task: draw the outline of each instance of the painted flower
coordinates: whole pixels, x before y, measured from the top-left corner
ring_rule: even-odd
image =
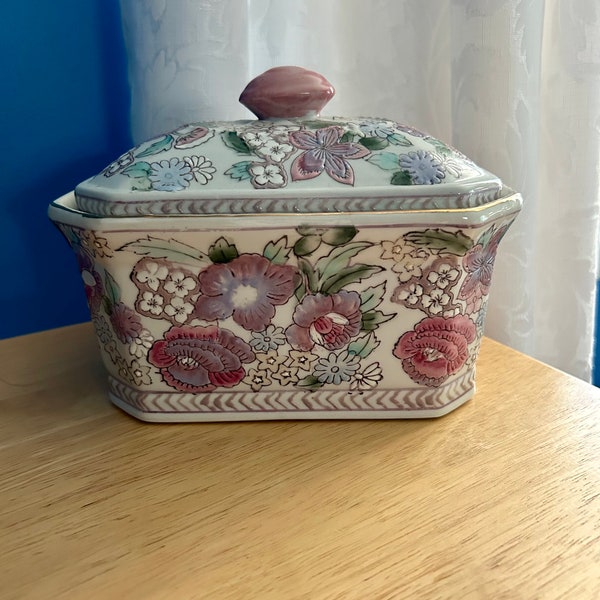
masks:
[[[164,298],[159,294],[155,294],[151,292],[144,292],[140,301],[139,302],[139,308],[144,312],[149,313],[155,316],[159,316],[163,311]]]
[[[149,366],[140,364],[139,361],[134,359],[128,366],[127,370],[128,378],[133,384],[137,386],[144,385],[148,385],[152,383]]]
[[[442,258],[436,260],[433,264],[430,271],[427,275],[427,281],[433,286],[440,289],[445,289],[452,285],[458,278],[460,274],[456,264],[450,259]]]
[[[165,291],[180,298],[184,298],[195,289],[196,283],[194,279],[181,271],[173,271],[168,276],[168,280],[165,282],[164,287]]]
[[[254,392],[260,391],[263,387],[271,385],[272,383],[267,372],[255,369],[251,369],[245,377],[244,382],[248,384]]]
[[[129,165],[133,163],[134,159],[133,153],[130,151],[121,156],[102,171],[102,174],[106,177],[111,177],[122,170]]]
[[[366,120],[359,123],[360,129],[367,137],[377,137],[386,139],[388,136],[393,135],[395,131],[392,123],[388,121],[372,120]]]
[[[167,267],[158,263],[151,261],[144,261],[143,259],[138,264],[138,268],[135,272],[135,277],[140,283],[144,283],[152,290],[157,291],[161,283],[167,278],[169,271]],[[141,262],[144,266],[140,265]]]
[[[197,318],[212,321],[232,316],[234,321],[244,328],[251,331],[262,331],[269,325],[275,314],[275,306],[285,304],[289,299],[295,290],[296,269],[288,265],[276,265],[264,257],[257,254],[243,254],[229,262],[212,265],[198,275],[201,294],[196,303],[195,314]]]
[[[96,335],[101,345],[108,343],[112,340],[112,336],[110,328],[108,323],[103,316],[95,316],[92,320]]]
[[[180,149],[186,149],[194,147],[206,141],[213,136],[208,136],[210,130],[201,126],[197,126],[190,128],[189,126],[174,132],[178,136],[173,147]]]
[[[317,360],[318,356],[310,352],[301,351],[295,350],[291,350],[289,354],[285,364],[292,367],[307,371],[311,370],[311,367],[315,360]]]
[[[463,267],[467,272],[467,276],[460,289],[459,294],[459,298],[469,301],[473,304],[481,304],[481,299],[488,294],[491,284],[493,268],[499,243],[509,227],[504,226],[493,233],[488,243],[479,243],[472,247],[463,258]]]
[[[89,251],[90,255],[94,257],[113,257],[113,250],[108,245],[108,239],[98,236],[94,231],[88,230],[83,230],[80,234],[80,243],[83,248]]]
[[[383,259],[392,259],[394,262],[392,269],[398,276],[399,281],[403,283],[408,281],[414,277],[421,277],[423,273],[423,267],[431,255],[425,248],[420,248],[407,243],[401,239],[395,242],[387,241],[382,241],[381,244],[383,251],[381,257]]]
[[[287,358],[284,354],[279,353],[275,350],[271,350],[265,353],[257,354],[256,357],[258,361],[258,369],[260,370],[269,371],[273,373],[277,372],[281,366],[286,362]]]
[[[216,169],[211,161],[202,156],[188,156],[183,159],[184,163],[188,166],[192,175],[193,179],[202,185],[206,185],[212,179]],[[187,185],[183,186],[187,188]]]
[[[270,350],[275,350],[280,346],[286,343],[285,333],[281,327],[276,327],[273,325],[268,325],[266,329],[262,331],[253,332],[250,342],[251,347],[256,351],[261,352],[266,352]]]
[[[318,359],[313,371],[315,377],[323,384],[329,384],[338,385],[343,382],[350,381],[360,366],[360,357],[345,351],[339,354],[331,353],[326,357]]]
[[[273,377],[280,385],[285,386],[298,381],[297,373],[299,369],[288,366],[283,365],[278,371],[273,373]]]
[[[251,176],[251,180],[254,187],[258,189],[271,189],[283,187],[287,184],[287,177],[285,171],[280,165],[265,163],[253,163],[249,168],[249,172]]]
[[[110,317],[111,324],[118,339],[125,344],[129,344],[139,336],[143,328],[138,314],[124,303],[118,302],[112,306]]]
[[[341,142],[344,131],[341,127],[331,126],[313,131],[303,130],[290,133],[289,139],[294,146],[304,151],[292,163],[291,170],[292,180],[303,180],[315,178],[324,171],[332,178],[340,183],[354,185],[354,171],[347,161],[362,158],[369,155],[370,151],[362,145],[349,142]]]
[[[350,384],[350,389],[353,390],[362,391],[374,389],[383,378],[382,369],[378,362],[370,364],[362,370],[355,373],[352,378]]]
[[[207,327],[183,327],[175,326],[166,332],[163,339],[154,342],[148,356],[149,362],[158,368],[166,384],[178,390],[191,393],[211,391],[218,387],[231,388],[238,384],[247,375],[243,365],[253,361],[256,357],[249,345],[230,331],[213,326]]]
[[[462,314],[448,319],[441,317],[428,317],[419,322],[412,331],[407,332],[399,339],[394,348],[393,354],[402,361],[403,368],[412,380],[419,384],[435,387],[440,386],[448,377],[461,369],[469,355],[468,345],[476,340],[476,327],[472,320]]]
[[[423,294],[421,301],[423,307],[431,314],[437,315],[443,312],[444,307],[448,305],[450,301],[450,296],[441,289],[439,288],[434,288],[427,294]]]
[[[243,132],[241,136],[248,146],[252,148],[257,148],[272,140],[270,136],[269,131],[265,130],[250,130],[252,131]]]
[[[413,184],[439,184],[445,176],[444,166],[437,156],[427,151],[417,150],[399,156],[399,162],[400,168],[408,172]]]
[[[419,138],[424,138],[428,137],[426,133],[407,125],[396,123],[395,128],[400,131]]]
[[[351,339],[359,333],[361,325],[360,297],[357,292],[344,290],[331,295],[317,294],[307,295],[296,308],[293,315],[294,323],[286,329],[286,337],[294,349],[304,351],[311,350],[316,344],[330,350],[340,349],[347,345]]]
[[[185,323],[194,310],[194,306],[179,296],[172,297],[170,304],[165,305],[164,312],[173,320],[180,324]]]
[[[392,293],[391,301],[397,303],[402,303],[411,306],[415,306],[420,303],[424,290],[423,286],[414,282],[406,286],[400,286]]]
[[[152,188],[159,191],[173,192],[182,190],[188,187],[190,181],[194,178],[190,166],[183,161],[177,158],[172,158],[168,160],[150,163],[151,170],[149,176]]]
[[[279,163],[286,159],[290,154],[294,152],[294,148],[291,144],[280,142],[272,139],[255,149],[256,154],[272,162]]]
[[[154,339],[150,331],[146,329],[142,329],[139,333],[138,337],[134,338],[131,342],[129,346],[129,353],[133,356],[139,359],[144,357],[151,346]]]

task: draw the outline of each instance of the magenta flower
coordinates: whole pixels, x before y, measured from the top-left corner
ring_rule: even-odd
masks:
[[[159,368],[164,381],[170,386],[178,390],[191,393],[211,391],[218,387],[230,388],[238,384],[246,375],[243,364],[256,360],[254,353],[248,344],[230,331],[216,327],[179,327],[175,326],[165,333],[164,339],[156,341],[150,350],[148,357],[149,362]]]
[[[211,321],[233,317],[234,321],[246,329],[252,331],[262,331],[269,325],[275,314],[275,306],[285,304],[294,292],[295,287],[296,269],[288,265],[276,265],[264,257],[257,254],[244,254],[227,263],[213,264],[198,276],[201,294],[196,303],[195,316],[200,319]]]
[[[302,180],[314,178],[321,174],[324,170],[331,177],[340,183],[354,185],[354,172],[347,160],[363,158],[371,153],[365,146],[349,142],[340,143],[344,131],[341,127],[331,126],[313,132],[306,130],[290,132],[290,141],[295,147],[305,150],[294,161],[291,167],[292,180]]]
[[[294,324],[290,325],[286,331],[286,336],[291,346],[298,350],[305,351],[312,349],[315,344],[330,350],[338,349],[347,345],[352,337],[358,334],[361,326],[360,297],[358,293],[353,291],[341,291],[332,295],[315,294],[305,296],[301,304],[296,307],[293,317]]]
[[[479,243],[472,247],[463,258],[463,266],[467,272],[467,276],[462,285],[459,292],[459,298],[469,301],[474,298],[480,298],[488,294],[491,284],[493,268],[497,250],[500,242],[507,230],[509,226],[503,226],[492,235],[487,244],[483,245]]]
[[[141,332],[143,328],[139,315],[137,313],[122,302],[117,302],[112,308],[110,316],[110,320],[117,337],[121,342],[128,344],[139,338]]]
[[[434,387],[438,387],[451,375],[457,372],[465,363],[469,354],[468,345],[476,339],[476,328],[474,322],[463,314],[451,318],[435,317],[428,317],[419,322],[412,331],[405,333],[397,342],[393,351],[394,356],[402,360],[403,369],[415,383]]]

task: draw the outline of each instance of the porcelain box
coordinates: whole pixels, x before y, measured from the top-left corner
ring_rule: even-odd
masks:
[[[214,421],[276,419],[416,418],[441,416],[462,404],[474,394],[476,361],[482,336],[495,256],[500,242],[521,207],[521,196],[505,188],[499,179],[441,141],[389,119],[321,117],[320,112],[334,90],[319,74],[295,67],[281,67],[266,72],[248,85],[240,98],[259,120],[189,124],[139,145],[50,206],[49,213],[75,252],[105,368],[111,401],[128,413],[146,421]]]

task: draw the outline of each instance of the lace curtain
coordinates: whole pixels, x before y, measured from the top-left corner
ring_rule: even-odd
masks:
[[[132,95],[131,129],[136,142],[195,120],[250,118],[250,114],[236,101],[240,91],[251,78],[273,66],[292,63],[319,71],[335,84],[337,94],[322,114],[385,116],[418,127],[452,144],[525,196],[524,209],[502,244],[496,263],[485,334],[584,379],[590,379],[593,339],[600,172],[600,4],[595,0],[260,0],[121,0]]]

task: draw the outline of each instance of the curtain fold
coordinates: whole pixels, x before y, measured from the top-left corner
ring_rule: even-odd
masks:
[[[185,123],[200,120],[250,118],[250,114],[236,100],[248,80],[274,65],[296,64],[319,71],[335,84],[337,94],[323,114],[384,116],[412,125],[452,144],[524,195],[524,209],[504,240],[497,258],[485,334],[588,381],[592,359],[600,178],[600,7],[596,0],[301,0],[145,0],[121,0],[132,96],[131,125],[135,143]]]

